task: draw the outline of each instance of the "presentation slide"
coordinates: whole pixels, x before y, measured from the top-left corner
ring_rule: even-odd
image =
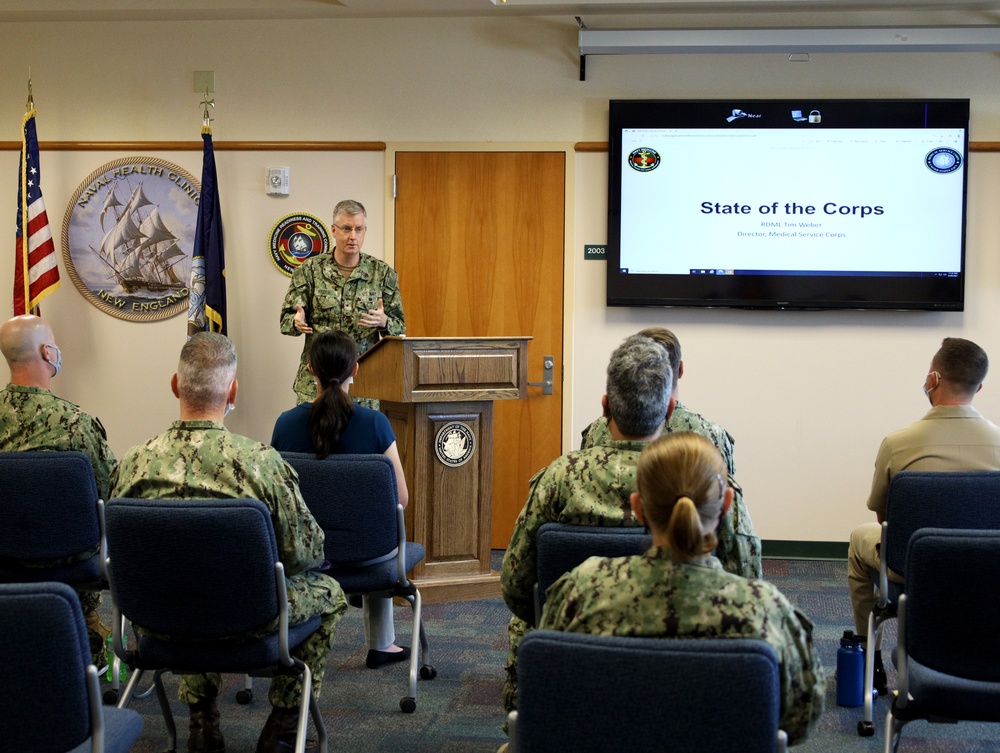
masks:
[[[620,271],[629,274],[926,274],[957,275],[961,270],[965,132],[959,128],[891,129],[810,129],[805,122],[800,127],[764,129],[622,129]]]

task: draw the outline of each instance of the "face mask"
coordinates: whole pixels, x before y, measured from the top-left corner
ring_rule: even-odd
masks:
[[[55,377],[61,371],[61,352],[57,345],[51,344],[46,344],[46,347],[53,349],[56,353],[56,358],[55,362],[48,359],[44,359],[53,369],[53,374],[50,376]]]
[[[923,389],[926,398],[931,402],[931,393],[939,386],[940,382],[940,375],[936,372],[931,372],[927,375],[929,376],[933,375],[937,376],[937,382],[934,386],[929,389],[925,387]],[[925,383],[926,385],[926,378]]]
[[[224,417],[229,415],[228,414],[232,411],[233,411],[236,407],[234,403],[227,403],[226,409],[225,410]]]

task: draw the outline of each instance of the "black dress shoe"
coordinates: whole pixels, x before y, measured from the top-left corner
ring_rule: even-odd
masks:
[[[411,651],[408,647],[402,646],[400,651],[396,652],[385,651],[381,651],[370,649],[367,654],[366,661],[366,666],[371,669],[377,668],[390,663],[400,662],[409,659]]]

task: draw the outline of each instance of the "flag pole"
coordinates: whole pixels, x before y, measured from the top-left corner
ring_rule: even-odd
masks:
[[[25,127],[29,118],[34,114],[34,107],[31,74],[31,66],[29,65],[27,86],[28,92],[26,103],[26,112],[23,119],[21,132],[22,140],[20,163],[20,185],[22,189],[19,197],[21,205],[20,209],[23,226],[18,261],[21,268],[21,279],[23,283],[24,314],[30,313],[37,316],[41,316],[40,305],[29,308],[31,302],[29,264],[29,236],[27,228],[28,216],[27,163],[27,148]]]

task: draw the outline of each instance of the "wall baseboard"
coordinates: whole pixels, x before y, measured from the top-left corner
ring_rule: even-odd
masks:
[[[847,560],[848,542],[818,541],[766,540],[762,540],[762,557],[769,559],[801,559],[824,560]]]

